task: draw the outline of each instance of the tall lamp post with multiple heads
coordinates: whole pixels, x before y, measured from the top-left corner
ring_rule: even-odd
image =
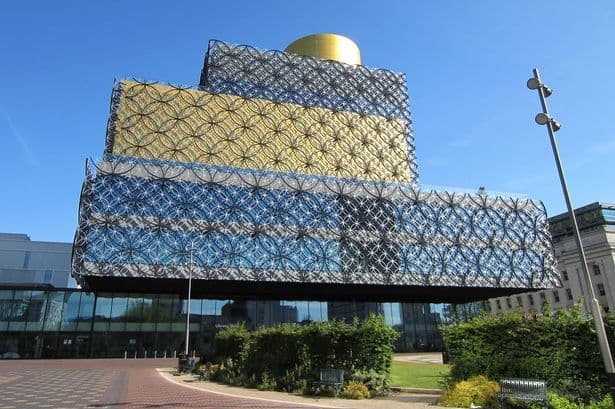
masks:
[[[546,125],[549,134],[551,145],[555,159],[564,196],[577,247],[578,255],[580,260],[587,291],[587,295],[590,301],[590,308],[593,318],[597,334],[600,349],[603,361],[608,378],[611,395],[615,397],[615,369],[605,330],[601,312],[601,308],[595,296],[587,263],[576,219],[574,215],[574,208],[569,193],[562,166],[556,141],[555,134],[561,127],[549,114],[545,99],[552,94],[552,90],[542,83],[538,69],[533,69],[534,76],[527,81],[527,85],[529,89],[538,91],[539,96],[542,108],[542,113],[537,114],[535,118],[536,123],[540,125]]]

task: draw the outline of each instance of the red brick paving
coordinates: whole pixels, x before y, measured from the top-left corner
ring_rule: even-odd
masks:
[[[0,361],[0,409],[29,408],[219,408],[310,408],[305,405],[297,405],[228,396],[193,389],[174,384],[163,378],[154,368],[173,366],[177,360],[170,359],[126,360],[102,359],[100,360],[26,360]]]

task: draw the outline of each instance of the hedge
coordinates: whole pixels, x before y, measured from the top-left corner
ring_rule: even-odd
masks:
[[[524,316],[519,313],[511,313],[501,316],[481,315],[465,323],[456,324],[443,329],[444,340],[452,363],[450,375],[452,383],[478,375],[484,375],[493,380],[508,377],[531,378],[539,378],[547,381],[549,389],[577,402],[587,402],[602,399],[608,391],[606,376],[601,357],[593,324],[581,316],[578,309],[539,316]],[[608,337],[611,341],[614,337],[615,319],[611,316],[607,320]]]
[[[259,388],[292,391],[306,389],[319,375],[319,369],[328,368],[341,368],[345,370],[345,379],[351,379],[355,373],[362,376],[369,372],[381,375],[384,383],[389,378],[393,351],[393,342],[399,334],[386,324],[383,317],[373,315],[363,321],[356,320],[351,323],[340,321],[315,322],[306,325],[284,324],[273,327],[262,327],[250,333],[241,325],[232,325],[220,331],[216,336],[216,359],[224,364],[224,370],[218,373],[217,380],[227,383]],[[381,392],[382,386],[373,386],[377,390],[372,392]]]

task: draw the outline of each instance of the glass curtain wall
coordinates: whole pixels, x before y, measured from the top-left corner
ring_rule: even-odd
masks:
[[[23,358],[71,358],[88,357],[147,358],[174,357],[184,350],[186,322],[188,307],[187,301],[174,295],[144,294],[87,293],[77,290],[34,290],[0,289],[0,359]],[[417,303],[385,303],[350,301],[346,302],[297,301],[289,300],[237,300],[193,299],[190,304],[190,333],[189,352],[199,355],[213,350],[216,332],[230,324],[242,322],[250,329],[282,323],[306,324],[310,322],[337,319],[351,321],[354,317],[365,318],[371,314],[383,315],[387,323],[401,334],[395,343],[399,352],[439,351],[443,349],[439,326],[466,319],[480,312],[483,304],[458,305]]]

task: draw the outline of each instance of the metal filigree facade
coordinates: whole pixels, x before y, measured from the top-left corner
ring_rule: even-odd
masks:
[[[384,71],[216,42],[211,42],[199,90],[130,81],[119,81],[114,92],[104,160],[87,172],[80,203],[79,226],[74,245],[73,272],[86,286],[88,277],[187,278],[189,270],[196,279],[251,282],[316,283],[321,284],[504,288],[539,288],[558,284],[544,207],[534,201],[420,190],[417,185],[404,75]]]
[[[266,99],[278,103],[290,103],[308,107],[317,107],[324,108],[333,112],[353,112],[362,115],[373,115],[402,120],[405,126],[406,148],[408,152],[409,182],[414,183],[418,182],[418,176],[408,103],[408,95],[405,75],[382,69],[373,69],[362,66],[349,65],[333,61],[328,61],[276,51],[262,51],[249,46],[236,46],[213,40],[210,43],[201,77],[201,89],[248,98]]]
[[[114,91],[115,108],[113,126],[107,142],[107,154],[231,166],[287,172],[296,172],[359,179],[409,182],[410,176],[405,137],[405,124],[399,119],[343,111],[335,112],[325,109],[244,97],[123,80]]]

